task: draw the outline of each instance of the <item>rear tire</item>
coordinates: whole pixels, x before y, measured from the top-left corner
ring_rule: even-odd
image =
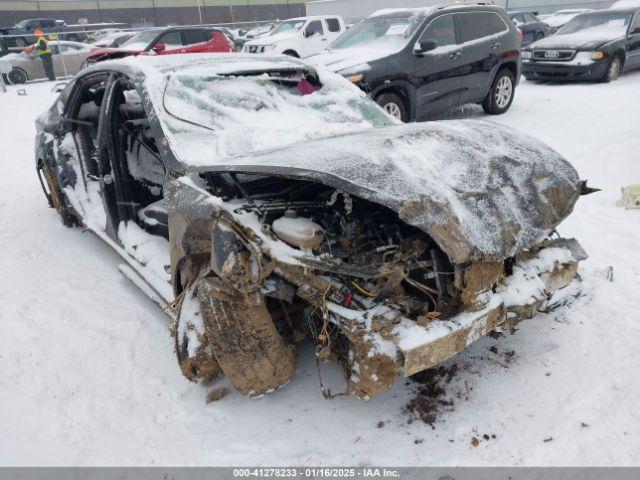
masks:
[[[28,78],[27,74],[22,69],[14,68],[7,74],[7,78],[10,84],[15,85],[19,84],[23,84],[27,82]]]
[[[505,113],[510,107],[513,101],[515,94],[515,79],[513,74],[508,68],[502,68],[496,75],[488,93],[482,103],[483,110],[487,113],[493,115],[497,115]]]
[[[610,62],[604,77],[602,81],[605,83],[609,83],[618,79],[622,71],[623,61],[622,63],[622,58],[619,54],[615,54],[612,58]]]
[[[283,51],[283,55],[290,56],[296,58],[300,58],[299,54],[293,50],[288,50],[284,52]]]
[[[197,294],[208,341],[222,371],[237,390],[248,396],[259,396],[270,392],[286,384],[294,373],[296,364],[294,349],[279,334],[268,310],[263,295],[258,292],[243,293],[230,289],[220,278],[206,277],[198,281]]]
[[[384,93],[376,97],[376,103],[382,107],[388,114],[401,121],[406,122],[408,118],[407,109],[402,99],[399,95],[392,93]]]
[[[43,174],[49,190],[49,194],[53,205],[59,215],[64,226],[69,227],[73,227],[80,224],[76,217],[72,214],[66,197],[62,191],[58,182],[45,163],[42,169]]]

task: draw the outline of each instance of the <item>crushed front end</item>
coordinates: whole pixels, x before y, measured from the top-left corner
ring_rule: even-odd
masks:
[[[175,181],[169,190],[170,222],[174,288],[180,301],[175,343],[183,373],[191,379],[210,381],[219,371],[225,374],[239,391],[255,397],[285,385],[295,370],[295,343],[311,338],[319,362],[339,362],[344,370],[348,393],[367,400],[390,387],[398,376],[409,376],[444,361],[490,331],[536,315],[553,293],[574,281],[579,261],[587,257],[576,240],[547,238],[506,258],[455,262],[428,233],[401,220],[398,211],[321,183],[282,176],[229,173],[192,175]]]

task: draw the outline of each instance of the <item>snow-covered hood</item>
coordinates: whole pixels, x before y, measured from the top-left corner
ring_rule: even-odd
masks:
[[[368,63],[381,59],[398,52],[405,46],[400,42],[386,43],[380,42],[380,45],[375,45],[380,48],[373,48],[370,46],[357,46],[349,48],[335,49],[328,49],[316,55],[307,58],[306,61],[313,65],[324,65],[332,71],[337,72],[345,71],[349,72],[356,69],[355,67],[363,67],[359,70],[365,71],[369,68]]]
[[[293,30],[271,35],[263,35],[248,41],[244,44],[249,46],[258,45],[267,45],[289,40],[294,39],[298,36],[300,30]]]
[[[625,29],[615,28],[591,28],[569,34],[558,35],[558,34],[544,38],[531,44],[529,48],[552,49],[594,49],[601,45],[617,39],[625,35]]]
[[[287,147],[219,160],[209,166],[193,167],[189,171],[200,172],[232,171],[281,175],[319,182],[388,207],[397,212],[402,220],[424,231],[434,239],[454,263],[461,264],[473,261],[500,261],[540,242],[571,212],[580,192],[580,180],[574,168],[556,152],[533,138],[487,121],[444,121],[418,124],[406,124],[367,130],[295,144]]]

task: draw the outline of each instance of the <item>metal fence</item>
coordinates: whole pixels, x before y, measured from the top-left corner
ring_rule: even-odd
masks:
[[[166,25],[189,24],[229,23],[288,18],[305,15],[305,0],[27,0],[0,0],[0,17],[4,26],[14,24],[24,19],[35,18],[50,18],[64,20],[69,24],[108,22],[122,22],[134,26],[153,25],[162,26]]]

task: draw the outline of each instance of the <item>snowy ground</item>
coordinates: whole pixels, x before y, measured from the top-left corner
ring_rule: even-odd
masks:
[[[576,236],[592,257],[581,268],[585,296],[571,309],[521,323],[517,332],[499,339],[484,338],[453,359],[460,369],[446,389],[455,404],[439,414],[433,428],[419,420],[409,424],[402,410],[417,388],[402,380],[390,391],[370,403],[342,397],[329,401],[321,397],[311,348],[300,351],[298,373],[284,390],[254,401],[233,392],[216,403],[205,404],[206,390],[183,379],[176,365],[167,318],[116,270],[120,259],[92,234],[65,229],[42,195],[33,164],[34,117],[54,100],[48,83],[27,85],[28,96],[18,96],[14,87],[0,97],[0,272],[0,465],[231,465],[235,464],[422,465],[640,465],[640,211],[625,211],[614,206],[622,185],[640,182],[640,72],[608,85],[539,85],[522,82],[511,111],[495,120],[529,132],[563,153],[589,182],[605,191],[580,199],[575,213],[559,228],[562,236]],[[327,368],[323,373],[335,393],[343,386],[337,369]],[[455,111],[454,116],[480,116],[477,107]],[[606,281],[606,267],[613,266],[614,282]],[[475,448],[471,443],[472,436],[481,440]]]

